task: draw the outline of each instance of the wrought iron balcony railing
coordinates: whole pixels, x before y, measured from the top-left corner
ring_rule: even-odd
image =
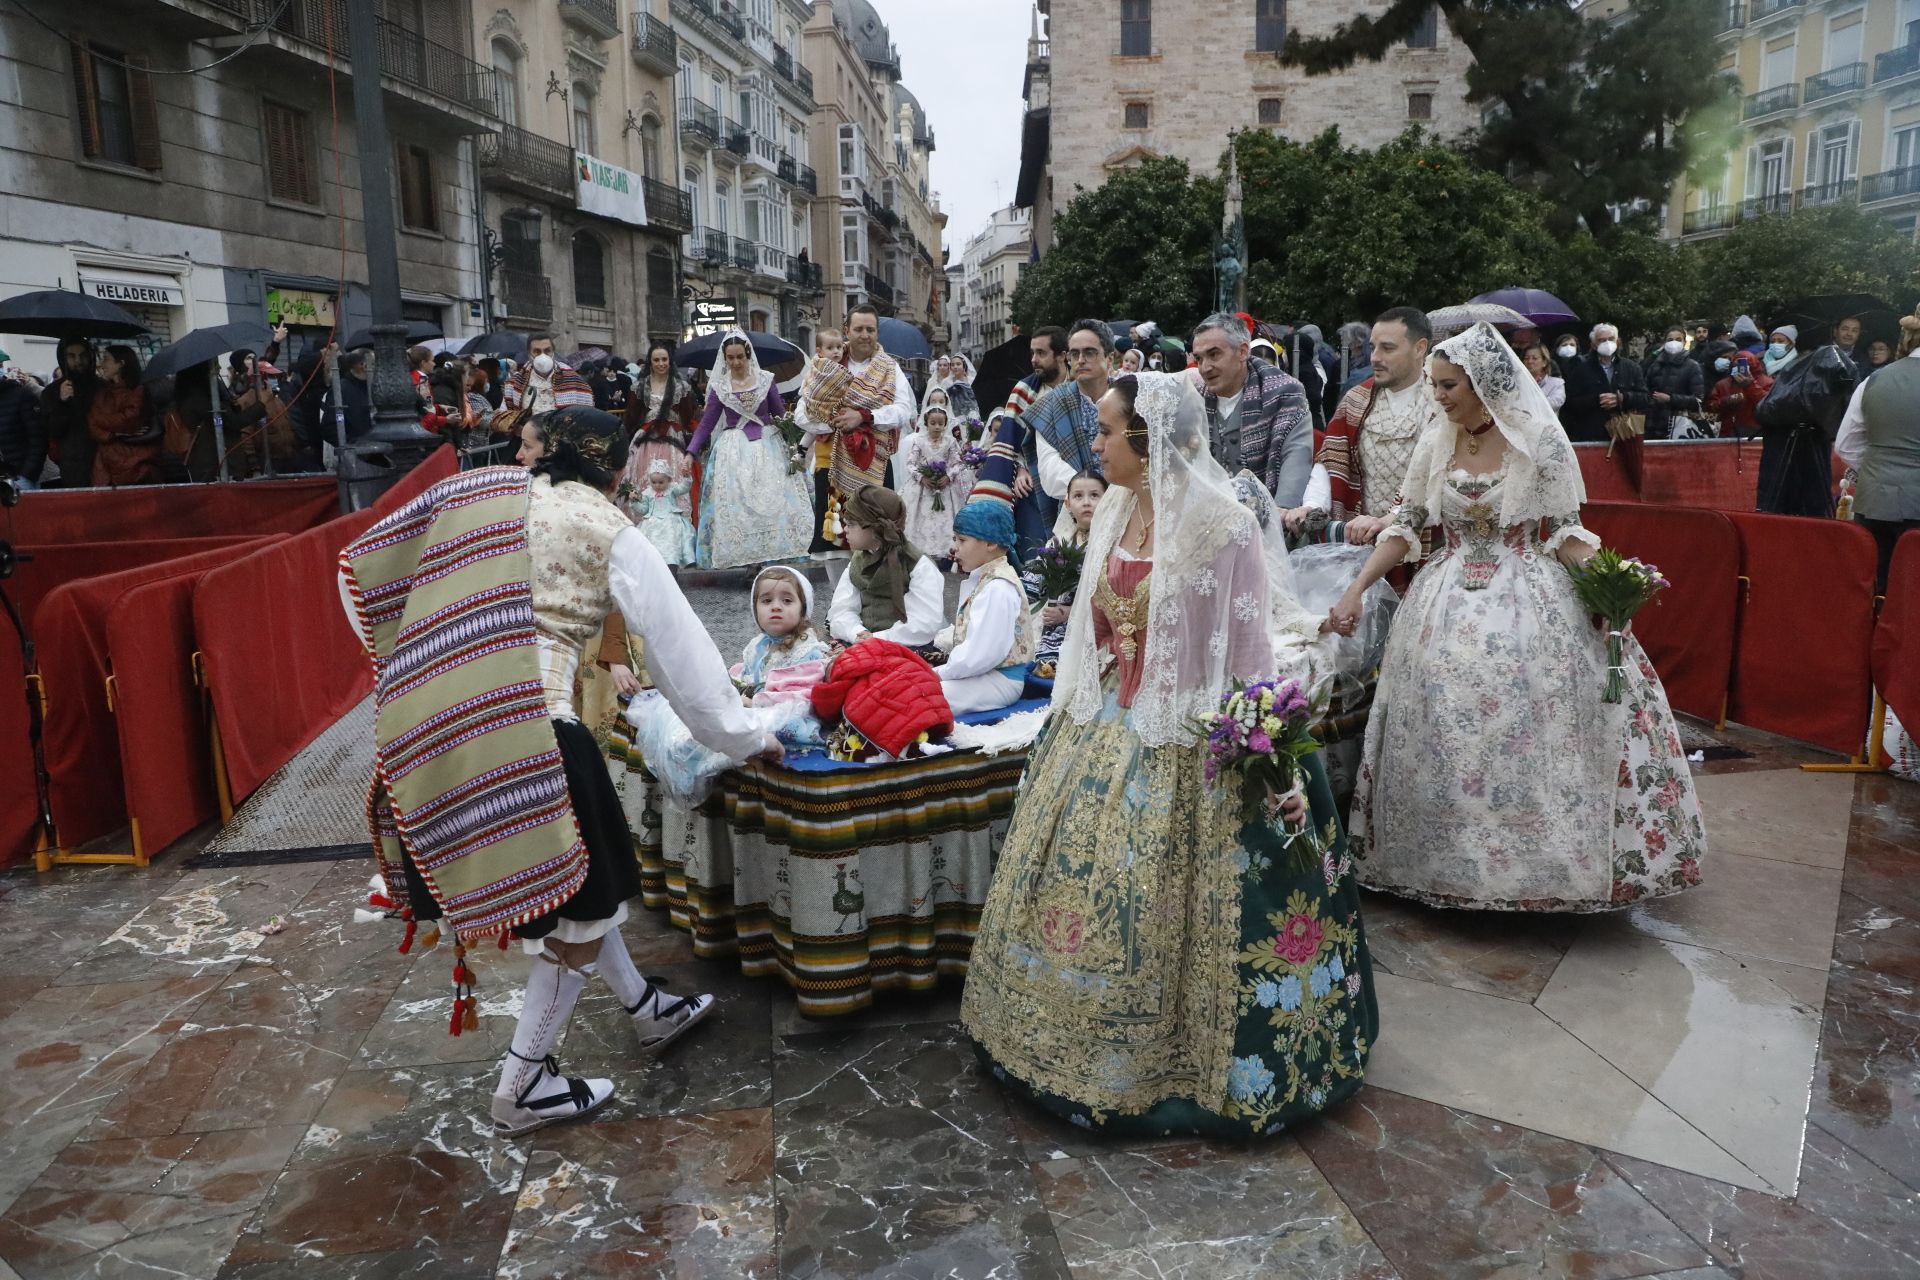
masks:
[[[483,177],[515,182],[548,191],[571,193],[573,189],[573,154],[566,145],[514,126],[502,125],[498,132],[479,135],[477,142],[477,163]]]
[[[1885,171],[1866,178],[1861,182],[1859,196],[1862,204],[1920,196],[1920,164]]]
[[[619,34],[618,14],[613,0],[559,0],[559,10],[562,20],[603,39],[611,39]]]
[[[553,311],[551,284],[547,276],[538,272],[507,269],[503,268],[500,273],[501,281],[501,302],[506,315],[523,319],[545,321],[552,319]]]
[[[1855,62],[1806,78],[1801,100],[1804,105],[1864,89],[1867,82],[1867,65],[1863,62]]]
[[[677,69],[678,40],[673,28],[644,12],[635,12],[632,16],[632,55],[636,63],[663,75],[673,75]]]
[[[1799,85],[1787,84],[1750,95],[1745,101],[1743,114],[1745,119],[1750,120],[1794,109],[1797,105]]]
[[[683,232],[690,230],[693,224],[690,198],[685,191],[651,178],[643,178],[642,183],[648,219],[651,223],[664,229]]]

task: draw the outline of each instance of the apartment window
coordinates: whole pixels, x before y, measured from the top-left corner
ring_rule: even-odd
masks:
[[[575,234],[572,244],[572,252],[575,302],[578,307],[603,308],[607,306],[605,259],[605,249],[597,237],[588,232],[582,231]]]
[[[1258,100],[1257,109],[1257,122],[1262,125],[1277,125],[1281,123],[1283,106],[1283,100],[1278,97],[1264,97]]]
[[[1406,47],[1414,49],[1431,49],[1437,47],[1438,11],[1436,6],[1427,9],[1406,39]]]
[[[162,162],[152,85],[145,57],[77,41],[72,42],[76,97],[83,156],[157,172]]]
[[[762,200],[756,196],[749,196],[743,200],[743,228],[744,238],[757,243],[763,241],[762,228]]]
[[[573,146],[578,150],[597,155],[594,115],[594,96],[592,90],[584,83],[576,82],[571,87],[570,98],[573,126]]]
[[[688,198],[692,222],[695,228],[703,228],[701,192],[701,175],[699,170],[689,166],[683,173],[683,189]]]
[[[661,177],[661,125],[657,118],[648,115],[641,123],[640,132],[642,171],[645,177],[657,180]]]
[[[715,189],[715,229],[730,234],[732,229],[731,216],[731,198],[730,185],[725,182],[718,182]]]
[[[1896,130],[1892,136],[1892,159],[1891,168],[1902,170],[1920,166],[1920,123]]]
[[[1277,52],[1283,48],[1286,37],[1286,0],[1256,0],[1256,51]]]
[[[1751,164],[1749,183],[1753,194],[1763,198],[1782,195],[1789,190],[1790,152],[1789,139],[1774,139],[1760,145],[1755,152],[1756,163]]]
[[[1407,99],[1407,118],[1414,120],[1428,120],[1432,119],[1433,93],[1421,91],[1409,93]]]
[[[415,230],[438,231],[437,212],[431,154],[427,148],[410,144],[396,146],[396,166],[398,173],[402,225]]]
[[[516,210],[503,214],[501,222],[502,266],[505,271],[527,274],[538,274],[542,272],[541,251],[541,220],[538,213],[528,210]]]
[[[1817,131],[1811,139],[1807,163],[1809,184],[1832,191],[1854,175],[1859,125],[1857,120],[1831,124]]]
[[[1143,130],[1149,128],[1150,112],[1149,103],[1136,101],[1124,103],[1124,128],[1132,130]]]
[[[1863,61],[1864,10],[1857,10],[1850,14],[1834,20],[1829,26],[1824,53],[1824,71],[1842,68]]]
[[[1760,91],[1795,83],[1796,42],[1790,37],[1767,48],[1763,57],[1761,70]]]
[[[1121,56],[1140,57],[1150,56],[1152,52],[1151,25],[1151,0],[1121,0]]]
[[[263,106],[268,195],[272,198],[306,204],[318,204],[317,165],[310,119],[308,113],[268,100]]]
[[[518,126],[521,118],[520,61],[517,49],[506,40],[496,39],[491,46],[494,75],[493,98],[497,113],[504,124]]]

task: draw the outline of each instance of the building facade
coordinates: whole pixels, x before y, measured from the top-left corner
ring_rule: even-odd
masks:
[[[679,164],[673,93],[676,38],[665,20],[666,0],[644,0],[623,11],[607,0],[493,0],[473,6],[476,54],[490,68],[497,129],[475,140],[491,292],[491,320],[496,327],[552,332],[562,352],[593,345],[638,361],[651,339],[677,340],[681,329],[679,249],[692,224],[689,198],[674,180]]]
[[[1032,213],[1013,205],[995,211],[987,227],[968,240],[962,256],[965,296],[962,325],[966,339],[956,347],[977,362],[984,352],[1016,334],[1011,317],[1011,298],[1032,253]]]
[[[1291,29],[1314,35],[1328,34],[1357,13],[1385,7],[1377,0],[1343,4],[1271,0],[1039,0],[1028,54],[1027,103],[1016,204],[1034,211],[1035,243],[1044,251],[1051,243],[1053,211],[1120,168],[1163,155],[1183,159],[1197,172],[1215,173],[1231,130],[1259,127],[1304,142],[1336,126],[1346,144],[1377,148],[1416,124],[1446,138],[1476,126],[1480,114],[1464,100],[1471,55],[1435,9],[1421,28],[1379,62],[1360,62],[1344,72],[1314,77],[1280,64],[1277,55]]]
[[[686,291],[691,298],[733,301],[742,327],[776,332],[804,344],[817,324],[822,295],[822,274],[812,254],[819,182],[811,158],[815,84],[802,56],[802,35],[811,13],[803,0],[670,0],[670,13],[678,42],[676,84],[682,187],[690,200],[693,226],[684,243]]]
[[[1742,135],[1718,184],[1676,183],[1667,208],[1667,234],[1700,239],[1724,233],[1739,221],[1804,208],[1850,202],[1881,213],[1911,237],[1920,218],[1920,0],[1725,0],[1721,7],[1721,69],[1739,78],[1742,95]]]
[[[285,320],[291,329],[290,359],[337,327],[344,332],[370,323],[359,179],[363,159],[355,149],[342,10],[315,0],[101,0],[63,8],[42,27],[11,6],[0,10],[0,82],[11,86],[0,107],[0,294],[63,287],[106,297],[136,312],[151,332],[133,344],[148,354],[194,328],[240,320]],[[465,0],[383,4],[382,79],[393,153],[378,159],[393,170],[405,314],[455,335],[480,331],[487,317],[470,139],[497,127],[488,70],[468,56],[470,25]],[[54,364],[52,342],[9,336],[7,348],[22,367],[44,371]],[[211,62],[246,45],[232,60],[197,74],[153,74]],[[337,118],[328,93],[327,67],[340,74]]]

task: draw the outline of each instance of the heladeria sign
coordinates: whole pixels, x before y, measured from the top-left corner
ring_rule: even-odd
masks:
[[[642,226],[648,226],[643,185],[640,175],[598,159],[583,152],[576,152],[576,200],[578,208],[585,212]]]

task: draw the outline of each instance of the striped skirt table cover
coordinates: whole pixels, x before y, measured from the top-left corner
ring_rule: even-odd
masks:
[[[1023,750],[992,757],[962,750],[926,759],[867,765],[835,764],[815,755],[775,766],[760,761],[726,775],[699,811],[663,805],[638,757],[628,755],[624,793],[642,873],[642,900],[692,936],[695,953],[708,959],[737,955],[743,974],[786,979],[804,1016],[824,1019],[869,1008],[876,992],[930,992],[942,978],[964,976],[995,860],[1006,834],[1027,755]]]

